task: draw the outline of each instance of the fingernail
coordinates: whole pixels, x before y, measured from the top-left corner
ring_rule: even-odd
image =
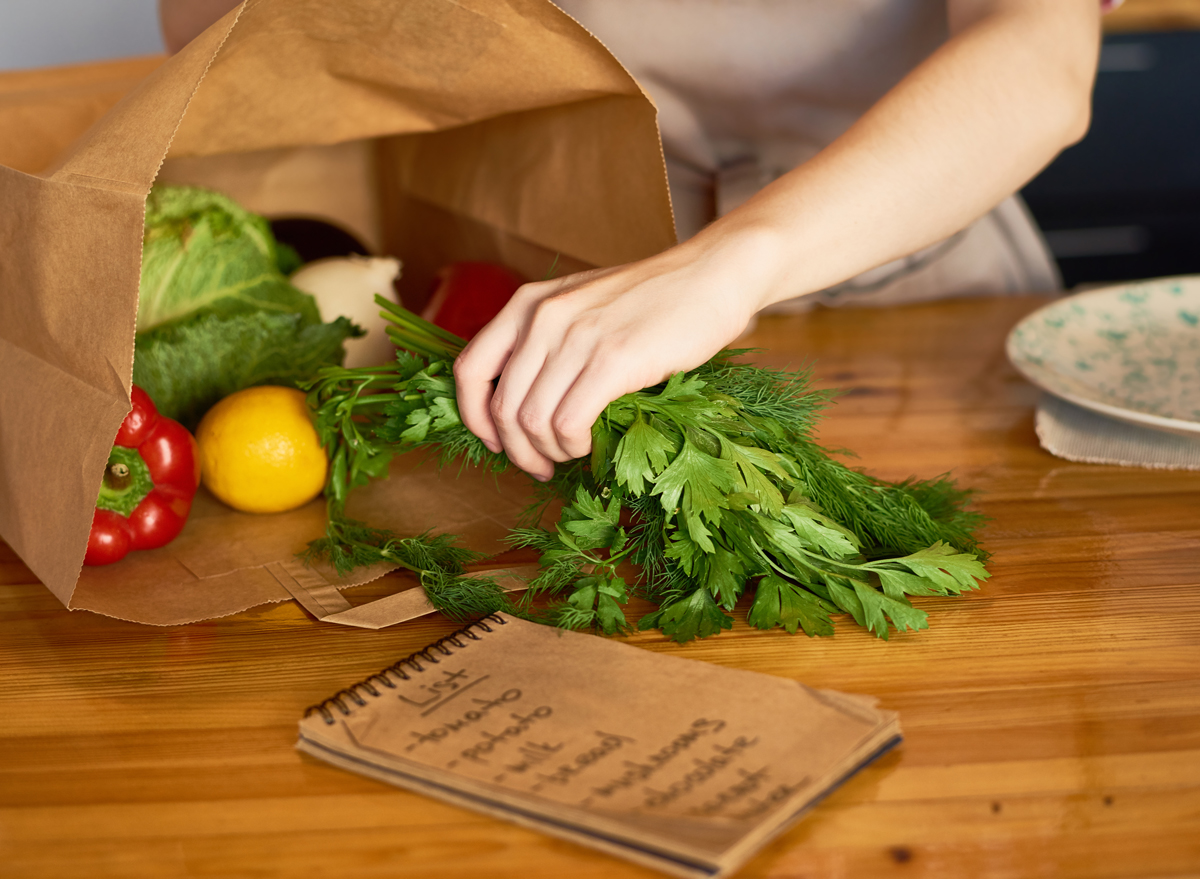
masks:
[[[499,453],[501,450],[501,446],[498,444],[488,440],[484,440],[484,445],[493,453]]]
[[[550,481],[554,473],[548,474],[534,474],[534,478],[538,481],[544,483]]]

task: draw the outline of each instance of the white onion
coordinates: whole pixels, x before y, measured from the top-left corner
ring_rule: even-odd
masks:
[[[380,307],[373,301],[376,293],[396,302],[393,282],[400,274],[401,262],[393,257],[368,257],[353,255],[318,260],[303,266],[291,276],[292,284],[315,298],[323,321],[327,322],[343,315],[367,331],[366,336],[345,341],[347,367],[372,366],[386,363],[394,357],[394,348],[385,331],[387,323],[380,315]]]

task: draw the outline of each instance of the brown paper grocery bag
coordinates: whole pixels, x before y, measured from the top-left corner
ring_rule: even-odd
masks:
[[[200,494],[183,535],[163,550],[131,554],[114,566],[80,569],[94,506],[113,438],[129,407],[145,196],[155,179],[211,186],[270,216],[306,216],[329,220],[354,232],[374,250],[398,255],[406,264],[407,293],[417,292],[440,264],[453,259],[501,259],[536,278],[558,257],[559,270],[621,263],[654,254],[673,242],[673,229],[653,106],[627,72],[584,29],[546,0],[249,0],[144,79],[39,175],[0,166],[0,500],[0,534],[65,605],[146,623],[175,624],[220,616],[299,594],[319,616],[346,616],[336,591],[378,577],[385,567],[338,578],[330,570],[300,566],[294,555],[323,530],[322,502],[277,517],[239,514]],[[400,533],[448,530],[479,550],[492,551],[525,502],[525,477],[443,473],[413,460],[400,460],[390,479],[356,493],[349,512]],[[36,95],[19,106],[31,141],[52,143],[28,108]],[[358,625],[385,624],[395,608],[358,614]],[[51,128],[67,117],[50,113],[40,122]],[[0,100],[0,129],[14,103]]]

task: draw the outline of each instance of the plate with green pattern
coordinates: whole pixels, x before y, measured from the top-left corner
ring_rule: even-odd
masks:
[[[1200,435],[1200,275],[1152,280],[1110,287],[1064,297],[1027,317],[1010,332],[1006,351],[1013,364],[1036,386],[1080,406],[1131,423],[1187,435]]]

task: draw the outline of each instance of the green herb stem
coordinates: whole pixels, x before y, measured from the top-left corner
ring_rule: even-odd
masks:
[[[416,353],[422,353],[440,359],[452,359],[458,355],[467,343],[460,337],[424,319],[380,295],[376,294],[376,302],[384,309],[380,315],[393,324],[387,331],[390,337],[399,344],[413,351],[413,345],[421,347]]]

